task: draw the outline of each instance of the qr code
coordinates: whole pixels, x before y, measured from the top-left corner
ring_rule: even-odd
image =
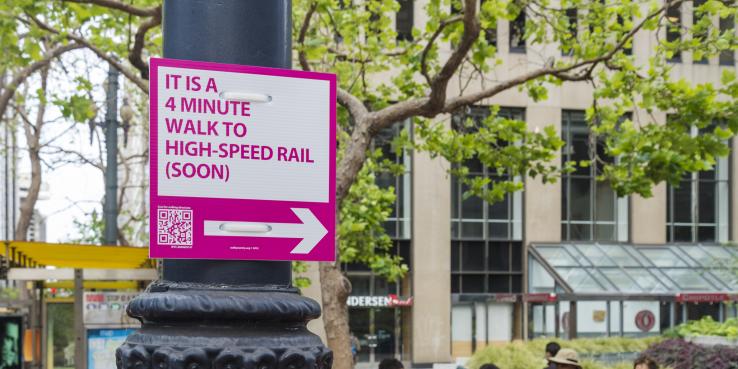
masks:
[[[193,211],[182,209],[165,209],[157,208],[158,240],[159,245],[191,246],[193,238]]]

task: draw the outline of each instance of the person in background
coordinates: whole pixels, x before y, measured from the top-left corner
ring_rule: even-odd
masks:
[[[654,360],[649,357],[645,356],[640,356],[635,360],[634,365],[634,369],[659,369],[658,365]]]
[[[395,358],[386,358],[381,361],[379,365],[379,369],[404,369],[404,367],[401,361]]]
[[[559,350],[555,356],[548,359],[550,363],[554,363],[556,369],[581,369],[582,367],[579,361],[578,355],[576,351],[569,349],[564,348]]]
[[[545,357],[548,363],[548,365],[543,369],[555,369],[556,365],[550,361],[550,358],[554,357],[558,353],[561,348],[561,346],[556,342],[550,342],[546,345],[545,350]]]
[[[488,363],[490,364],[484,364],[478,369],[500,369],[499,367],[494,364]]]
[[[358,353],[361,349],[360,341],[358,339],[354,334],[353,332],[350,332],[350,341],[353,360],[354,365],[355,364],[357,363]]]

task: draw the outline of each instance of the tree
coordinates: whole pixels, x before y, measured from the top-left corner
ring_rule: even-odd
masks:
[[[41,169],[41,159],[40,155],[41,147],[41,136],[44,123],[44,117],[46,110],[47,100],[45,95],[47,91],[48,81],[48,66],[41,69],[41,86],[38,91],[38,103],[35,121],[32,121],[25,109],[22,105],[16,109],[21,117],[22,124],[27,144],[29,158],[31,163],[31,171],[30,182],[26,197],[21,201],[19,217],[15,232],[17,240],[26,240],[35,207],[41,187],[42,176]]]
[[[396,141],[396,148],[427,151],[452,163],[450,171],[471,187],[470,193],[491,202],[523,187],[521,177],[539,177],[547,183],[572,167],[561,168],[553,162],[563,143],[553,128],[531,133],[523,122],[493,116],[480,121],[464,120],[451,127],[445,123],[450,115],[463,116],[464,108],[483,102],[508,90],[521,89],[533,100],[546,100],[548,88],[566,83],[591,84],[595,100],[588,112],[594,142],[604,141],[606,155],[619,158],[613,162],[594,155],[581,166],[598,160],[604,168],[600,179],[609,181],[620,196],[633,193],[650,197],[652,186],[664,181],[675,185],[684,173],[711,168],[716,157],[728,154],[727,140],[738,130],[738,79],[727,71],[719,84],[694,84],[672,77],[669,59],[685,51],[700,58],[735,49],[738,44],[733,31],[715,29],[708,20],[684,26],[667,15],[668,10],[691,2],[680,0],[585,1],[581,0],[485,0],[430,0],[424,3],[424,26],[399,37],[392,24],[393,14],[402,6],[397,0],[293,0],[293,35],[298,64],[303,69],[337,73],[339,82],[339,159],[336,189],[340,223],[338,240],[341,261],[319,265],[328,344],[335,352],[335,368],[351,368],[346,300],[352,287],[339,268],[340,262],[363,261],[392,279],[403,274],[402,262],[383,253],[382,205],[391,199],[373,184],[372,175],[385,167],[370,146],[379,132],[397,122],[414,117],[416,136],[405,135]],[[50,7],[17,0],[25,12],[18,16],[24,23],[57,38],[84,45],[102,59],[115,64],[142,92],[147,92],[145,55],[159,55],[161,36],[155,27],[161,19],[161,7],[156,1],[80,0],[54,1]],[[511,75],[490,36],[499,22],[513,22],[516,41],[527,46],[558,45],[557,51]],[[646,33],[655,34],[657,42],[651,58],[640,63],[628,52],[635,36]],[[464,162],[473,158],[511,179],[497,182],[468,177]],[[696,8],[707,19],[735,17],[737,9],[721,1],[707,0]],[[671,112],[677,118],[661,124],[652,117],[655,111]],[[720,122],[707,133],[693,138],[690,129],[711,127],[712,122]],[[495,81],[487,77],[495,71],[503,71],[504,78]],[[642,112],[623,120],[630,111]],[[373,78],[380,74],[391,75],[387,79]]]

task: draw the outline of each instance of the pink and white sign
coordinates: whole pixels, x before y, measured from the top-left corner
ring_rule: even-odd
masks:
[[[150,257],[157,258],[335,261],[335,153],[336,121],[335,112],[336,76],[330,74],[192,61],[152,58],[150,64],[150,236]]]

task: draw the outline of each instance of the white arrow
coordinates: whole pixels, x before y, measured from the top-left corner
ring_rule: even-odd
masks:
[[[284,223],[250,222],[222,221],[205,220],[204,225],[204,235],[209,236],[261,237],[278,238],[302,238],[301,242],[290,252],[294,254],[308,254],[328,232],[327,230],[309,209],[301,208],[292,208],[291,210],[297,215],[302,223]]]

